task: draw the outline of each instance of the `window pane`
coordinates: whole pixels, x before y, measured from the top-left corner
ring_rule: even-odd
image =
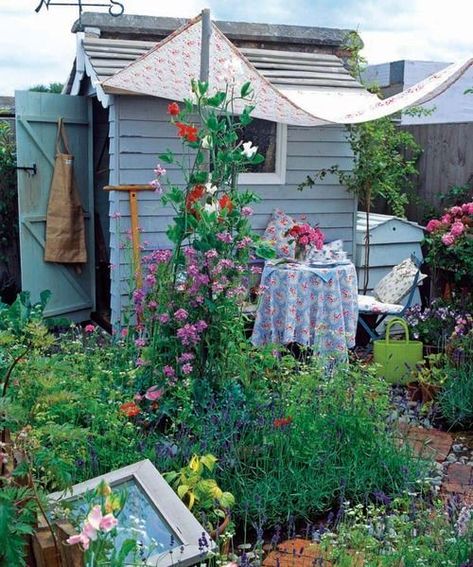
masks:
[[[243,141],[251,141],[253,145],[258,146],[258,152],[265,156],[265,161],[259,165],[248,168],[248,173],[276,173],[276,141],[277,123],[255,118],[242,132],[241,137]]]

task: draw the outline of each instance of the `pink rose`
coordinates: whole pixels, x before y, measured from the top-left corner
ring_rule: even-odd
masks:
[[[433,219],[429,221],[426,227],[427,232],[432,233],[438,230],[442,227],[442,222],[436,219]]]
[[[95,326],[93,324],[89,324],[85,326],[85,332],[91,334],[89,333],[93,333],[95,330]]]
[[[447,233],[443,235],[441,240],[444,245],[449,246],[453,245],[455,241],[455,237],[450,233]]]
[[[452,225],[450,231],[452,235],[452,236],[457,237],[461,235],[464,232],[465,228],[462,222],[460,221],[455,221]]]
[[[460,216],[460,218],[463,214],[463,212],[462,207],[458,206],[455,206],[450,209],[450,214],[457,217]]]
[[[450,225],[452,221],[452,217],[451,215],[447,213],[441,217],[441,221],[443,224]]]
[[[309,238],[307,236],[303,236],[299,239],[299,243],[303,246],[305,246],[309,244]]]

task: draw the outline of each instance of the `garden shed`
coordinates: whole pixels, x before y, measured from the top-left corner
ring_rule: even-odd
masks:
[[[130,202],[125,191],[103,191],[106,185],[149,184],[160,153],[170,149],[178,156],[181,150],[166,111],[169,100],[182,100],[190,95],[190,79],[196,79],[201,67],[201,21],[137,16],[111,16],[87,13],[72,27],[77,39],[77,55],[63,95],[18,92],[16,97],[19,176],[20,232],[22,252],[22,287],[37,297],[42,289],[51,289],[53,298],[45,314],[87,319],[93,311],[112,323],[119,321],[130,296],[132,275],[129,245]],[[356,199],[332,176],[327,176],[312,189],[301,192],[297,187],[312,172],[335,165],[349,172],[353,158],[343,124],[371,120],[437,95],[447,81],[455,81],[473,61],[453,65],[391,100],[382,101],[362,88],[349,74],[344,64],[347,30],[226,22],[215,22],[208,56],[212,83],[216,87],[249,80],[258,86],[254,121],[246,134],[266,157],[261,167],[240,177],[240,183],[262,197],[252,218],[255,231],[263,232],[275,207],[295,216],[305,215],[310,223],[319,225],[328,240],[343,239],[346,251],[353,257],[357,208]],[[56,145],[57,120],[62,117],[74,157],[84,217],[87,247],[87,263],[78,269],[59,263],[44,263],[45,225]],[[144,252],[169,245],[165,232],[173,213],[150,188],[137,196],[142,245]],[[180,172],[169,167],[168,174],[174,184],[183,184]]]
[[[413,254],[420,260],[423,258],[421,243],[424,237],[424,228],[418,224],[403,218],[387,215],[372,213],[369,216],[369,241],[370,245],[369,264],[369,285],[367,291],[369,295],[382,278],[390,272],[392,268]],[[366,213],[360,211],[357,216],[355,264],[357,268],[360,290],[362,290],[365,273],[365,260],[367,225]],[[419,303],[419,293],[415,292],[414,303]]]
[[[128,196],[122,193],[102,191],[105,185],[147,184],[152,178],[159,154],[169,148],[178,153],[180,146],[166,111],[168,100],[146,96],[106,93],[100,83],[139,58],[186,21],[181,19],[132,16],[113,17],[97,13],[85,13],[73,29],[77,37],[77,57],[65,92],[88,106],[80,109],[80,117],[74,117],[71,96],[22,93],[18,97],[20,115],[41,114],[47,123],[32,122],[29,129],[42,130],[43,144],[53,149],[55,116],[63,113],[78,167],[89,169],[89,181],[81,174],[82,198],[89,235],[89,263],[94,263],[79,275],[62,266],[57,280],[53,275],[51,266],[24,266],[23,289],[30,289],[37,295],[41,289],[50,288],[53,292],[49,313],[87,318],[91,311],[110,312],[115,321],[128,301],[130,275],[130,255],[126,242],[130,225]],[[252,139],[266,153],[266,163],[239,181],[264,199],[255,208],[253,224],[256,231],[263,232],[275,207],[295,216],[305,214],[311,223],[318,223],[329,240],[343,239],[347,251],[352,256],[357,205],[356,200],[335,178],[328,177],[312,190],[298,191],[296,186],[315,170],[336,164],[348,170],[351,163],[351,150],[341,125],[331,125],[314,128],[291,126],[258,120],[252,126]],[[218,26],[252,63],[276,85],[291,85],[310,90],[358,93],[364,92],[344,67],[343,59],[347,54],[342,46],[348,30],[224,22],[217,22]],[[165,231],[171,217],[171,211],[161,205],[159,196],[149,190],[138,195],[142,246],[147,250],[168,246]],[[22,172],[20,181],[28,185],[42,183],[41,194],[46,195],[36,213],[42,226],[47,204],[48,180]],[[30,229],[23,229],[23,241],[30,241],[29,263],[40,245]],[[42,174],[51,167],[46,163],[40,168],[41,155],[36,157],[25,151],[21,159],[25,162],[37,162]],[[31,217],[31,204],[23,199],[23,215]],[[178,171],[168,171],[170,178],[178,184],[182,179]],[[65,292],[71,288],[78,301],[66,301]],[[33,262],[42,262],[42,253]],[[84,126],[89,121],[87,137]],[[54,290],[56,283],[63,289]]]

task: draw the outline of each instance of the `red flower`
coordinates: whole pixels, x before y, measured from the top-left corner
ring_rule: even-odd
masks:
[[[196,127],[191,125],[187,125],[180,122],[174,122],[178,130],[177,135],[182,138],[189,142],[196,142],[198,139],[198,131]]]
[[[273,423],[274,427],[279,428],[290,425],[292,422],[292,417],[288,416],[287,417],[275,419]]]
[[[301,228],[299,225],[295,225],[288,231],[288,235],[293,236],[291,237],[296,237],[300,234],[301,230]]]
[[[205,187],[202,185],[196,185],[188,194],[186,198],[186,208],[190,211],[192,210],[193,206],[196,202],[202,198],[205,192]]]
[[[225,194],[218,200],[221,209],[227,209],[229,213],[233,210],[233,204],[231,198],[226,194]]]
[[[175,102],[168,104],[168,114],[172,116],[176,116],[180,113],[180,109],[178,104]]]
[[[133,402],[128,402],[126,403],[125,403],[120,406],[120,410],[128,417],[133,417],[141,413],[141,409]]]

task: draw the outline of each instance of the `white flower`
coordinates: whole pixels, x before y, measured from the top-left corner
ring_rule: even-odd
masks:
[[[212,145],[212,141],[211,136],[207,135],[202,138],[202,148],[205,149],[210,149]]]
[[[210,214],[218,211],[219,210],[219,206],[218,203],[214,202],[210,203],[206,203],[204,206],[204,210],[208,213]]]
[[[218,191],[218,187],[209,183],[208,183],[205,185],[206,189],[206,193],[207,193],[212,196]]]
[[[243,148],[242,153],[249,159],[251,159],[256,153],[258,149],[258,147],[257,146],[253,146],[251,141],[249,141],[242,144]]]

